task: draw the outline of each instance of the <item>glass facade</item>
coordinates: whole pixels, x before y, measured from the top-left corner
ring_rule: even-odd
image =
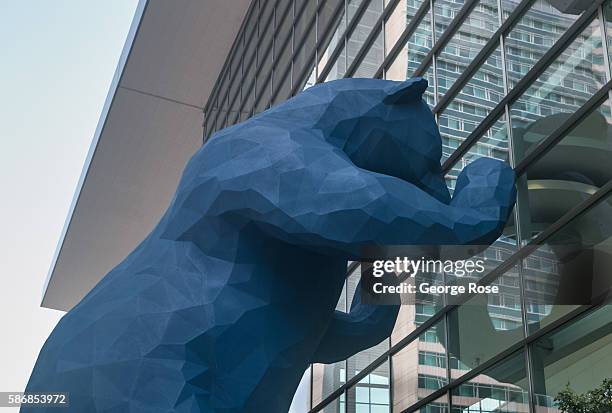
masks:
[[[253,0],[250,8],[205,109],[205,140],[214,133],[279,103],[317,83],[345,77],[374,77],[400,81],[417,75],[430,80],[426,98],[436,116],[443,140],[443,168],[450,191],[461,169],[483,155],[510,163],[518,175],[518,203],[502,237],[484,252],[488,270],[479,281],[499,286],[501,292],[450,306],[445,296],[417,295],[415,303],[403,305],[391,339],[337,364],[311,366],[310,385],[311,411],[329,412],[518,413],[558,413],[553,399],[567,384],[580,393],[596,387],[612,370],[612,310],[604,303],[611,283],[602,266],[610,267],[612,252],[612,102],[611,93],[612,1],[578,2],[585,7],[566,8],[567,1],[552,0]],[[360,263],[349,263],[347,282],[337,309],[348,310],[360,275]],[[570,278],[582,279],[584,304],[557,303],[553,299],[567,293]],[[442,274],[430,274],[431,282],[442,282]]]

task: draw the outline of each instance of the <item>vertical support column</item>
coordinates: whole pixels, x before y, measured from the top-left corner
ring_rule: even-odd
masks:
[[[320,15],[320,8],[321,4],[325,2],[325,0],[316,0],[317,6],[315,12],[315,32],[314,55],[314,68],[315,84],[319,74],[318,71],[318,64],[319,58],[318,54],[319,34],[320,29],[319,25]]]
[[[606,17],[604,11],[604,4],[600,5],[598,9],[598,15],[600,23],[600,28],[602,39],[602,46],[604,54],[605,60],[604,64],[606,69],[606,81],[610,81],[612,78],[612,71],[610,61],[610,48],[608,42],[608,30],[606,22]],[[612,112],[612,90],[608,94],[609,98],[608,103]]]
[[[525,362],[527,377],[529,396],[529,404],[530,412],[535,413],[535,396],[534,373],[535,371],[532,365],[531,349],[528,343],[525,340],[524,348]],[[524,337],[529,336],[529,330],[527,312],[527,305],[525,295],[525,289],[524,271],[522,261],[519,261],[519,274],[520,296],[521,307]]]
[[[447,383],[451,383],[452,378],[451,371],[451,359],[449,349],[450,328],[449,327],[448,313],[446,313],[442,319],[443,323],[443,327],[445,332],[445,343],[443,343],[444,347],[446,350],[446,365]],[[448,405],[448,412],[452,411],[452,396],[450,388],[447,393]],[[444,302],[445,306],[447,305],[446,300],[446,295],[444,295]]]
[[[240,82],[237,100],[237,108],[239,113],[237,113],[237,122],[240,122],[240,115],[241,117],[240,108],[242,107],[243,99],[243,94],[244,72],[245,49],[246,45],[244,31],[244,29],[241,34],[242,51],[242,55],[240,58]]]
[[[436,54],[432,54],[432,62],[431,66],[432,70],[432,80],[434,84],[434,100],[433,104],[436,105],[439,99],[438,94],[437,68],[437,58]],[[431,24],[432,48],[437,43],[435,25],[436,27],[435,16],[435,9],[434,0],[429,0],[430,3],[429,12],[427,12],[431,14]],[[440,113],[436,113],[435,116],[436,122],[438,122],[439,114]],[[423,22],[426,17],[422,20]]]
[[[526,352],[528,358],[530,370],[530,408],[532,413],[535,413],[535,408],[537,405],[537,395],[546,395],[546,385],[544,368],[545,366],[540,358],[532,357],[533,349],[531,346],[527,346],[528,352]],[[537,345],[536,341],[533,345]]]
[[[602,39],[602,46],[605,58],[605,62],[604,62],[606,70],[606,80],[609,81],[612,79],[612,75],[611,70],[609,50],[607,27],[603,8],[603,4],[598,7],[598,16],[600,24],[600,28]]]
[[[272,57],[271,70],[269,84],[269,95],[267,108],[270,108],[272,104],[272,100],[271,98],[274,92],[274,87],[276,70],[276,66],[277,40],[277,29],[279,25],[278,19],[281,17],[278,14],[278,1],[273,7],[272,14],[273,32],[272,30],[271,59]]]
[[[344,31],[342,35],[343,49],[343,53],[340,55],[344,57],[343,70],[345,73],[348,65],[348,40],[347,33],[346,33],[349,23],[350,23],[348,17],[348,1],[350,0],[345,0],[345,15],[344,13],[345,24]],[[338,60],[340,60],[340,56],[339,55]]]
[[[259,43],[261,39],[261,5],[259,0],[253,0],[257,2],[257,21],[256,26],[257,28],[256,32],[257,36],[257,41],[255,44],[255,57],[254,72],[253,91],[252,89],[253,97],[253,106],[249,112],[249,117],[255,113],[255,107],[258,100],[257,91],[257,86],[259,79],[257,67],[258,69],[260,61],[259,50]]]
[[[387,42],[385,29],[387,18],[383,18],[381,21],[381,26],[382,48],[382,60],[381,65],[383,61],[384,62],[386,55],[386,44]],[[385,8],[384,0],[380,0],[382,1],[382,14],[384,14]],[[400,7],[398,4],[396,7]],[[383,73],[383,79],[384,77],[384,71]]]
[[[389,354],[387,360],[387,361],[389,368],[389,379],[388,377],[389,383],[389,412],[393,412],[394,389],[393,370],[393,365],[392,356],[393,355]],[[389,348],[391,345],[391,338],[390,337],[388,338]]]
[[[523,231],[529,228],[528,222],[530,221],[527,180],[525,174],[517,180],[517,200],[514,212],[515,229],[517,248],[521,248],[524,244]],[[509,162],[512,168],[515,168],[518,161],[517,150],[521,150],[520,142],[515,141],[516,138],[513,133],[511,111],[508,103],[504,108],[507,132]],[[528,328],[527,307],[525,295],[525,284],[523,267],[522,262],[519,262],[518,274],[519,278],[519,294],[521,310],[521,319],[523,326],[523,333],[524,337],[528,337]],[[526,367],[529,399],[529,409],[531,413],[535,413],[532,370],[529,351],[529,346],[525,343],[524,348],[525,365]],[[501,33],[499,40],[502,63],[503,82],[505,95],[509,94],[509,81],[506,49],[505,44],[505,37],[506,33]],[[498,0],[499,25],[503,23],[503,5],[502,0]]]
[[[291,45],[291,58],[289,64],[290,68],[289,69],[290,84],[291,90],[293,90],[294,84],[294,79],[293,74],[294,68],[293,61],[293,57],[295,50],[295,17],[296,7],[295,0],[292,0],[292,8],[291,17],[292,21],[291,28],[291,35],[290,33],[291,39],[290,43]]]

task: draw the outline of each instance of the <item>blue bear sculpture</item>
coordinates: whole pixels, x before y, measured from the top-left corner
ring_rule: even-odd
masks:
[[[378,306],[362,303],[358,292],[347,314],[334,310],[344,285],[348,260],[359,260],[364,246],[396,244],[487,244],[500,235],[515,201],[514,173],[506,164],[489,159],[476,160],[459,177],[452,200],[440,170],[441,140],[433,115],[422,98],[428,82],[419,78],[402,82],[368,79],[346,79],[318,85],[279,105],[240,124],[219,131],[192,157],[184,172],[172,203],[152,233],[78,304],[62,318],[42,348],[27,387],[26,392],[69,392],[72,412],[127,412],[286,413],[301,376],[310,363],[338,362],[389,337],[398,312],[398,305]],[[55,410],[23,407],[22,412]]]

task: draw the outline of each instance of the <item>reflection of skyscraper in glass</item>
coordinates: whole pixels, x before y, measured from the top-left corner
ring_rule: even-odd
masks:
[[[500,412],[558,413],[552,399],[568,383],[579,392],[595,388],[612,368],[612,320],[607,306],[566,304],[554,301],[577,285],[566,281],[580,279],[583,298],[592,299],[596,292],[607,292],[611,284],[601,271],[610,255],[612,171],[609,161],[612,152],[609,49],[611,36],[612,1],[506,0],[322,0],[294,3],[291,23],[283,20],[281,4],[275,7],[274,35],[268,37],[258,18],[270,4],[255,0],[259,13],[245,22],[259,28],[244,40],[246,57],[250,43],[259,45],[254,64],[241,64],[239,72],[228,66],[206,108],[206,136],[238,120],[227,114],[257,112],[317,83],[345,77],[382,77],[399,81],[418,74],[431,83],[426,98],[437,117],[443,141],[443,168],[451,192],[460,171],[476,158],[486,156],[508,161],[518,174],[518,203],[502,238],[480,254],[488,260],[483,281],[500,286],[500,292],[453,307],[446,306],[443,297],[419,295],[415,304],[403,305],[391,340],[336,364],[312,366],[309,387],[312,409],[325,412],[421,412],[426,413]],[[347,283],[337,308],[347,311],[359,277],[360,265],[351,263]],[[223,107],[230,85],[239,85],[238,99]],[[274,57],[271,61],[259,62],[270,37]],[[272,76],[270,91],[250,87],[251,83],[265,82]],[[278,46],[289,31],[292,38],[289,50]],[[436,274],[431,281],[440,282],[449,275]]]

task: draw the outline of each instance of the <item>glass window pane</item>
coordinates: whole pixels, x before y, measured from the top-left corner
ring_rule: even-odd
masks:
[[[346,382],[346,361],[340,361],[340,362],[328,364],[312,364],[313,370],[312,376],[313,380],[312,387],[312,404],[315,406]],[[347,283],[345,283],[335,310],[342,311],[347,311]]]
[[[525,174],[518,182],[519,194],[527,194],[524,203],[525,208],[521,207],[521,224],[524,239],[530,239],[554,222],[572,208],[589,197],[612,178],[609,164],[612,154],[612,119],[608,100],[597,110],[587,117],[542,157],[528,167]],[[534,132],[546,133],[546,120],[540,120],[543,127],[537,128],[537,121],[533,128]],[[559,125],[562,121],[559,115],[548,121]],[[537,140],[538,136],[531,133],[525,139]],[[548,129],[555,127],[549,124]]]
[[[612,50],[612,1],[606,1],[603,6],[607,37],[608,50]],[[609,53],[610,64],[612,67],[612,53]]]
[[[435,26],[435,31],[436,39],[439,39],[442,34],[448,27],[450,23],[463,6],[465,1],[463,0],[434,0]]]
[[[537,0],[523,16],[509,34],[506,40],[506,49],[509,87],[512,88],[535,64],[567,30],[579,16],[571,14],[565,14],[552,7],[548,0]]]
[[[577,393],[584,393],[601,385],[603,380],[609,376],[612,369],[612,312],[610,306],[604,306],[587,315],[566,325],[534,342],[531,347],[535,396],[536,413],[547,413],[558,412],[553,403],[554,398],[567,386]]]
[[[228,110],[228,94],[230,82],[230,77],[231,73],[230,72],[229,67],[227,67],[221,76],[221,80],[219,88],[216,93],[217,101],[217,108],[221,110]]]
[[[430,64],[422,75],[422,77],[428,81],[428,88],[425,92],[423,97],[432,110],[437,102],[434,85],[435,84],[434,77],[434,71],[432,66]]]
[[[273,47],[274,17],[273,8],[270,2],[265,8],[260,11],[259,33],[257,59],[258,65],[256,84],[256,104],[255,111],[260,112],[268,108],[271,95],[271,83],[273,56]]]
[[[318,49],[318,73],[321,73],[330,59],[331,55],[340,42],[343,46],[345,42],[344,33],[347,24],[344,6],[342,7],[339,17],[335,24],[336,26],[333,31],[324,38]],[[335,61],[328,75],[326,76],[325,81],[342,78],[346,70],[346,55],[343,50]]]
[[[312,370],[310,366],[309,366],[304,373],[301,379],[296,392],[293,397],[289,410],[292,413],[308,413],[311,409],[310,390],[311,376]]]
[[[323,413],[345,413],[346,411],[346,407],[345,396],[343,393],[341,396],[326,406],[319,412]],[[313,407],[315,406],[313,403]]]
[[[239,115],[239,121],[245,120],[249,116],[254,104],[254,87],[256,67],[256,56],[258,36],[257,19],[259,15],[257,2],[251,11],[251,13],[245,25],[244,33],[243,66],[243,80],[241,86],[241,96],[242,102],[240,106],[242,109]]]
[[[342,361],[331,364],[313,364],[313,375],[312,394],[313,406],[319,403],[346,382],[346,361]]]
[[[275,87],[275,95],[274,99],[272,103],[273,106],[277,104],[282,103],[290,97],[291,89],[291,80],[290,73],[286,73],[284,78],[280,78],[274,77]]]
[[[612,197],[609,196],[583,214],[577,217],[547,240],[545,245],[540,247],[523,260],[523,269],[529,332],[532,333],[558,319],[578,305],[591,303],[593,298],[608,294],[612,285],[612,275],[609,270],[610,262],[608,257],[612,256],[612,249],[610,242],[612,238]]]
[[[555,127],[560,125],[569,115],[573,113],[605,84],[605,66],[603,62],[602,39],[597,19],[571,43],[559,58],[554,61],[546,70],[525,92],[511,107],[512,124],[514,135],[516,158],[518,162],[523,159],[526,151],[548,135]]]
[[[378,19],[382,13],[382,4],[381,0],[370,0],[366,9],[347,41],[347,65],[350,66],[359,51],[363,45],[366,39],[372,31]],[[372,51],[371,62],[365,63],[378,66],[376,62],[382,62],[383,46],[382,35],[379,35],[372,45]]]
[[[439,341],[444,339],[444,320],[441,320],[393,356],[392,362],[393,366],[393,411],[401,411],[447,384],[446,354],[445,345]]]
[[[261,2],[260,6],[259,27],[259,35],[257,44],[258,48],[257,55],[257,68],[256,97],[258,101],[258,112],[266,108],[270,95],[269,87],[269,83],[271,75],[273,54],[272,49],[273,44],[274,22],[274,3],[270,2]]]
[[[412,77],[414,73],[431,49],[432,47],[432,37],[431,16],[428,12],[414,32],[407,41],[405,45],[400,49],[399,53],[390,66],[386,71],[386,78],[392,80],[404,80]],[[430,82],[430,90],[433,91],[433,82]]]
[[[451,310],[448,315],[449,325],[448,351],[457,364],[451,366],[451,377],[457,377],[481,364],[523,338],[523,328],[520,302],[520,289],[518,285],[518,266],[513,266],[510,270],[498,277],[493,285],[500,286],[499,293],[493,294],[476,294],[465,303]],[[495,245],[488,250],[495,251]],[[505,279],[511,280],[508,284]]]
[[[219,109],[217,112],[217,116],[215,120],[215,130],[219,130],[223,129],[226,125],[226,118],[228,113],[226,109]]]
[[[395,344],[403,339],[412,332],[419,326],[441,310],[443,306],[443,296],[440,294],[434,294],[418,292],[415,294],[402,294],[401,297],[402,304],[391,337],[391,343]],[[439,273],[429,273],[421,272],[417,278],[410,278],[404,281],[411,284],[426,282],[432,285],[444,285],[444,279],[443,274]]]
[[[373,412],[388,413],[390,406],[389,379],[390,375],[389,368],[389,364],[387,361],[374,370],[355,385],[347,390],[347,412]]]
[[[277,89],[281,81],[290,70],[292,54],[293,6],[293,2],[288,2],[288,5],[282,13],[285,15],[284,19],[282,15],[277,14],[277,33],[274,44],[274,89]]]
[[[360,5],[365,1],[377,1],[375,0],[347,0],[346,2],[347,14],[347,22],[350,22],[356,14],[357,11]]]
[[[215,108],[213,108],[209,110],[209,112],[205,114],[206,128],[206,137],[209,137],[215,130],[215,121],[217,114],[218,110]]]
[[[377,345],[352,356],[347,361],[347,380],[352,378],[380,356],[389,349],[389,340],[386,339]],[[356,289],[361,277],[361,265],[347,278],[346,284],[347,294],[347,311],[349,311],[350,303],[352,302]]]
[[[474,59],[483,47],[490,39],[499,26],[498,21],[498,15],[497,0],[480,0],[473,10],[468,16],[453,37],[438,55],[438,68],[439,90],[440,95],[444,95],[458,77]],[[503,82],[501,60],[501,52],[498,48],[494,53],[495,58],[489,60],[471,81],[482,88],[482,96],[478,95],[471,99],[488,99],[489,95],[483,92],[488,87],[493,88],[497,94],[503,94]]]
[[[305,47],[304,54],[310,54],[315,44],[315,30],[316,20],[315,16],[318,2],[308,1],[303,3],[299,2],[296,2],[296,11],[302,7],[299,7],[305,3],[304,9],[301,15],[294,23],[294,43],[296,51],[300,47]]]
[[[505,412],[528,413],[529,409],[528,384],[525,363],[525,353],[521,350],[488,369],[474,378],[456,387],[451,390],[453,411],[462,412]]]
[[[307,79],[300,79],[299,77],[304,73],[310,74],[310,72],[304,72],[305,68],[311,66],[314,59],[315,39],[315,26],[313,25],[308,28],[303,34],[301,42],[298,42],[297,31],[296,29],[296,38],[295,47],[296,51],[294,55],[293,68],[293,74],[294,84],[302,83]]]
[[[295,51],[293,57],[293,85],[299,85],[298,91],[301,91],[310,74],[311,66],[315,55],[314,51],[316,42],[316,15],[317,7],[316,2],[301,0],[295,4],[296,12],[302,7],[304,2],[307,2],[301,16],[294,23],[294,29],[293,47]]]
[[[501,161],[508,162],[508,149],[507,128],[505,120],[505,116],[503,116],[492,125],[477,142],[473,144],[470,148],[453,166],[446,176],[446,182],[451,191],[455,189],[455,183],[459,175],[464,168],[475,160],[486,156],[490,158],[498,159]],[[458,148],[464,140],[452,134],[457,132],[453,129],[461,128],[461,119],[458,117],[451,117],[446,115],[442,115],[439,120],[440,124],[440,130],[444,131],[442,135],[442,157],[446,158]],[[447,128],[451,133],[447,134]]]
[[[288,2],[283,13],[284,17],[277,12],[277,33],[274,44],[274,64],[272,84],[272,92],[274,100],[271,105],[277,104],[285,100],[289,97],[291,90],[291,77],[292,55],[293,6],[293,2]]]
[[[383,60],[383,52],[382,48],[383,42],[383,35],[381,31],[365,55],[362,59],[358,67],[353,76],[354,77],[362,77],[369,78],[374,77]]]
[[[415,14],[422,4],[424,0],[404,0],[398,2],[394,9],[385,22],[385,56],[394,47],[397,41],[405,29],[412,20]]]
[[[243,81],[242,73],[243,41],[242,36],[235,46],[234,54],[230,63],[231,76],[229,96],[229,107],[230,109],[229,124],[234,124],[238,116],[241,100],[241,88]]]
[[[245,31],[245,49],[244,53],[246,65],[256,65],[256,55],[258,35],[257,30],[257,26],[251,27],[246,26]]]
[[[318,36],[317,40],[321,45],[320,50],[325,49],[328,45],[331,39],[331,35],[338,31],[342,32],[345,26],[344,7],[344,0],[325,0],[320,8],[317,23],[317,30]],[[326,31],[328,36],[323,37]]]
[[[329,72],[323,81],[329,81],[339,79],[343,77],[346,71],[346,56],[344,44],[344,39],[342,36],[339,41],[342,43],[342,50],[336,58],[332,64],[331,68]],[[325,67],[327,65],[336,46],[336,41],[332,41],[329,46],[326,50],[319,54],[320,60],[318,66],[318,72],[321,73]]]
[[[476,128],[489,114],[496,105],[500,102],[504,95],[503,77],[501,63],[501,53],[498,47],[491,55],[482,66],[447,106],[439,118],[440,129],[444,144],[443,159],[447,158]],[[482,155],[508,159],[508,146],[507,131],[504,117],[492,126],[474,149],[483,151],[485,147],[489,148]],[[437,66],[438,74],[437,78],[439,94],[443,95],[460,74],[463,69],[454,63],[441,61]]]
[[[252,110],[254,106],[255,87],[256,61],[256,38],[257,34],[256,31],[252,34],[255,35],[255,39],[250,41],[245,48],[245,57],[243,69],[243,76],[244,78],[242,88],[242,117],[247,116]]]
[[[449,408],[448,395],[444,395],[431,402],[420,408],[417,412],[420,413],[449,413]]]
[[[520,2],[520,0],[501,0],[502,8],[502,22],[506,22],[505,21],[516,8],[517,6]]]
[[[316,81],[316,69],[313,63],[311,63],[310,68],[310,73],[306,78],[296,80],[294,77],[294,82],[297,82],[297,88],[298,92],[302,90],[304,90],[310,87],[315,85]]]
[[[271,79],[272,75],[271,70],[271,64],[267,69],[266,74],[264,74],[264,69],[262,69],[262,74],[257,76],[257,99],[255,109],[255,113],[259,113],[269,108],[270,104],[271,92]]]
[[[278,56],[282,54],[286,48],[291,49],[291,44],[293,20],[293,1],[288,1],[284,3],[279,3],[276,9],[275,22],[275,42],[274,46],[275,50],[275,61],[277,60]]]

